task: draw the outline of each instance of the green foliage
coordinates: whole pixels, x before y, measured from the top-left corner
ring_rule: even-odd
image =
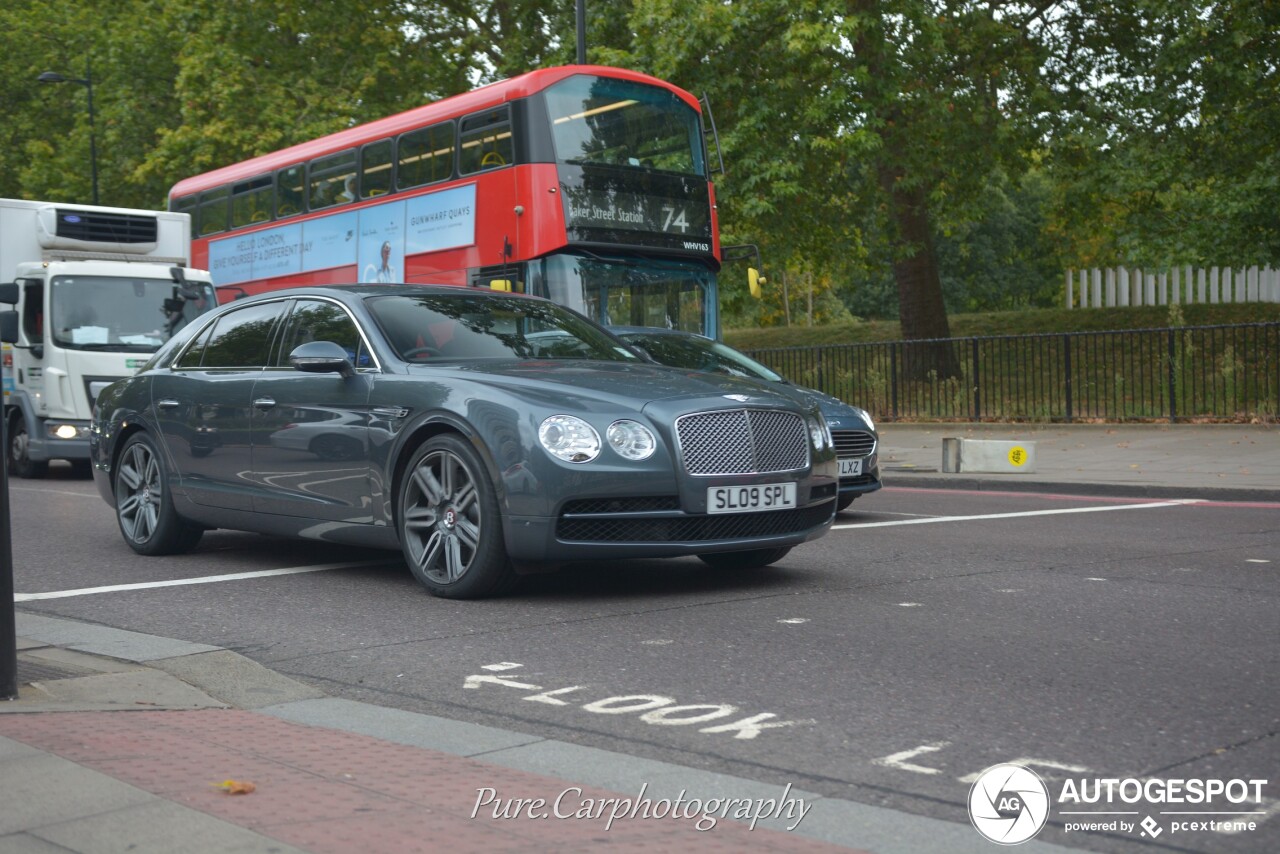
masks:
[[[954,337],[1025,335],[1076,332],[1164,328],[1170,325],[1171,307],[1146,307],[1071,309],[1045,309],[957,314],[950,318]],[[901,340],[900,328],[895,321],[866,321],[850,320],[808,329],[801,326],[763,328],[753,327],[725,328],[724,341],[739,349],[811,346]],[[1271,303],[1183,304],[1179,310],[1185,326],[1203,326],[1280,321],[1280,304]]]
[[[1280,262],[1280,153],[1274,138],[1280,123],[1280,5],[1271,0],[1080,0],[1067,4],[960,0],[625,0],[588,3],[588,61],[630,67],[669,79],[712,102],[728,172],[715,180],[723,243],[757,243],[769,281],[762,304],[748,296],[744,271],[726,267],[721,307],[729,325],[784,323],[781,282],[791,285],[793,322],[807,305],[796,282],[813,277],[818,318],[897,318],[913,326],[920,312],[954,314],[1057,304],[1064,267],[1263,264]],[[212,0],[11,0],[0,7],[0,96],[8,109],[0,133],[0,195],[61,201],[90,201],[88,93],[83,85],[36,83],[44,69],[79,78],[91,70],[102,203],[159,209],[171,185],[184,177],[396,112],[502,77],[575,59],[574,4],[563,0],[449,0],[428,4],[396,0],[256,0],[250,4]],[[938,302],[917,299],[935,280],[941,292]]]

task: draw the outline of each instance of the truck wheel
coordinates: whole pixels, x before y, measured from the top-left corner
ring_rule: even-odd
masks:
[[[19,414],[10,419],[8,447],[9,469],[16,476],[28,479],[41,479],[47,475],[48,461],[32,461],[29,456],[29,436],[24,418]]]
[[[697,557],[712,568],[730,570],[747,570],[765,567],[782,559],[791,551],[791,547],[781,547],[739,551],[701,554]]]
[[[453,435],[440,435],[428,440],[413,454],[399,490],[398,534],[406,560],[413,575],[433,595],[448,598],[477,598],[506,592],[517,579],[504,547],[501,516],[493,484],[479,455],[467,442]]]
[[[150,556],[186,553],[194,548],[205,529],[182,518],[175,509],[161,458],[151,438],[145,433],[136,433],[126,442],[116,466],[114,490],[118,522],[126,543],[137,553]]]

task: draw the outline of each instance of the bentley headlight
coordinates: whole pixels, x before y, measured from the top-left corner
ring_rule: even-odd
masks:
[[[649,458],[656,451],[656,440],[652,432],[641,423],[631,420],[619,420],[610,425],[606,432],[606,438],[609,444],[619,455],[628,460],[639,461]]]
[[[813,446],[820,451],[833,446],[834,442],[828,425],[821,412],[817,412],[809,420],[809,425]]]
[[[567,415],[555,415],[545,419],[539,427],[538,436],[543,447],[554,456],[572,463],[582,463],[589,462],[597,457],[601,448],[600,437],[594,428],[582,419]]]

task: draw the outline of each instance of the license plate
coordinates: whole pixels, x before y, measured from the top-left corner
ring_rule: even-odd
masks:
[[[796,508],[796,483],[780,483],[775,484],[709,487],[707,491],[707,506],[709,514],[760,512]]]
[[[862,474],[862,467],[863,461],[860,457],[856,459],[839,459],[839,476],[843,477],[858,476]]]

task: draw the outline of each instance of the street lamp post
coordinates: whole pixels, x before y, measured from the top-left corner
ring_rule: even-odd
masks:
[[[99,190],[96,145],[96,137],[95,116],[93,102],[93,89],[90,63],[86,59],[86,78],[70,78],[56,72],[48,71],[40,74],[37,79],[41,83],[51,84],[68,82],[80,84],[86,86],[90,127],[91,167],[93,204],[99,205]]]

